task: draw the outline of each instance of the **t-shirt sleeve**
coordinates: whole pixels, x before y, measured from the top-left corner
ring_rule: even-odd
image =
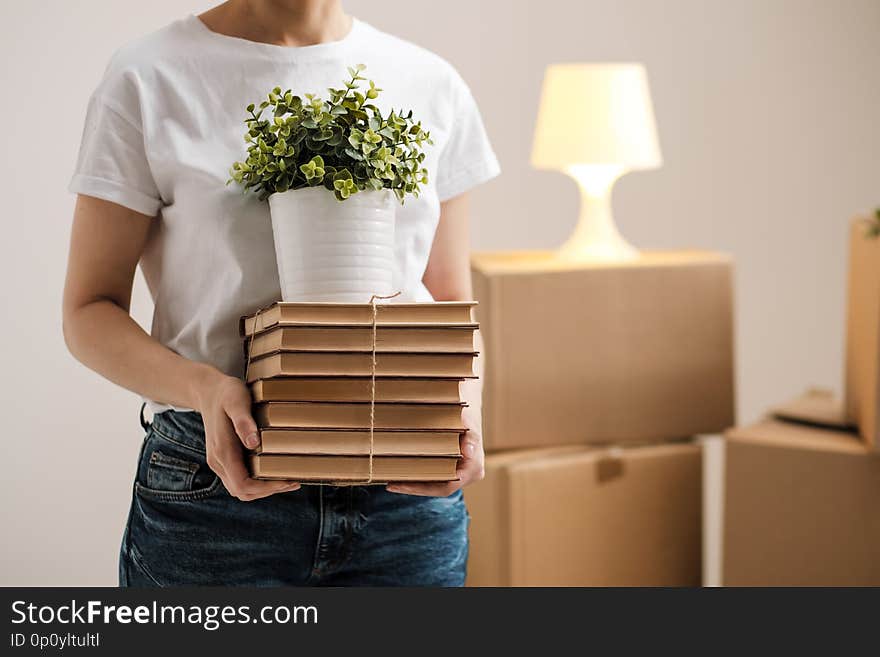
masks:
[[[75,171],[68,188],[70,192],[91,196],[116,203],[148,216],[156,216],[163,203],[147,159],[141,113],[135,92],[123,82],[105,80],[90,98]]]
[[[453,113],[450,136],[443,146],[439,157],[436,186],[439,199],[442,202],[461,194],[497,176],[500,172],[500,165],[491,145],[475,100],[470,90],[461,78],[455,73],[452,92],[453,102]]]

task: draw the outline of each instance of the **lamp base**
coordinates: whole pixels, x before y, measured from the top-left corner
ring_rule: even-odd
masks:
[[[572,235],[557,252],[560,258],[572,261],[625,261],[637,258],[639,252],[622,237],[614,222],[610,203],[613,184],[624,172],[619,166],[573,166],[567,171],[577,182],[581,192],[581,208],[578,223]]]

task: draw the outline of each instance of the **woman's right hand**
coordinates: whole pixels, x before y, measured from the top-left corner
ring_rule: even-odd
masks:
[[[242,381],[212,369],[200,375],[195,387],[195,395],[198,402],[198,410],[203,417],[208,465],[215,472],[231,495],[242,501],[251,501],[282,492],[292,491],[301,487],[299,483],[287,481],[264,481],[251,478],[245,465],[243,447],[254,450],[259,444],[259,433],[251,412],[251,398],[249,390]]]

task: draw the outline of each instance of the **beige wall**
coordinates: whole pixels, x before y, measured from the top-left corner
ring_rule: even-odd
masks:
[[[736,256],[739,409],[742,420],[755,417],[763,407],[812,383],[840,388],[845,274],[845,225],[849,216],[880,202],[880,39],[880,4],[875,0],[592,0],[395,2],[358,0],[346,3],[353,14],[441,53],[459,68],[477,97],[506,174],[478,193],[473,240],[477,249],[548,248],[560,242],[573,225],[577,201],[574,185],[561,175],[530,170],[527,161],[542,71],[547,63],[562,60],[640,60],[648,66],[665,163],[660,171],[627,176],[616,186],[614,202],[619,226],[640,247],[706,247],[727,250]],[[0,3],[0,49],[4,82],[0,117],[4,146],[0,161],[4,231],[0,285],[5,323],[2,352],[5,374],[0,521],[3,538],[0,584],[114,584],[117,545],[124,522],[140,436],[137,399],[77,365],[64,349],[60,329],[60,297],[73,199],[64,192],[72,168],[87,98],[111,52],[121,43],[208,3],[193,1],[34,0]],[[139,280],[133,307],[138,320],[149,322],[150,302]]]

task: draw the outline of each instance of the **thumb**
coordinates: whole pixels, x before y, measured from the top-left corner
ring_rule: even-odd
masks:
[[[236,433],[242,443],[249,449],[254,449],[258,447],[260,443],[258,429],[251,412],[251,407],[249,395],[237,396],[226,404],[225,409],[228,416],[232,422]]]

